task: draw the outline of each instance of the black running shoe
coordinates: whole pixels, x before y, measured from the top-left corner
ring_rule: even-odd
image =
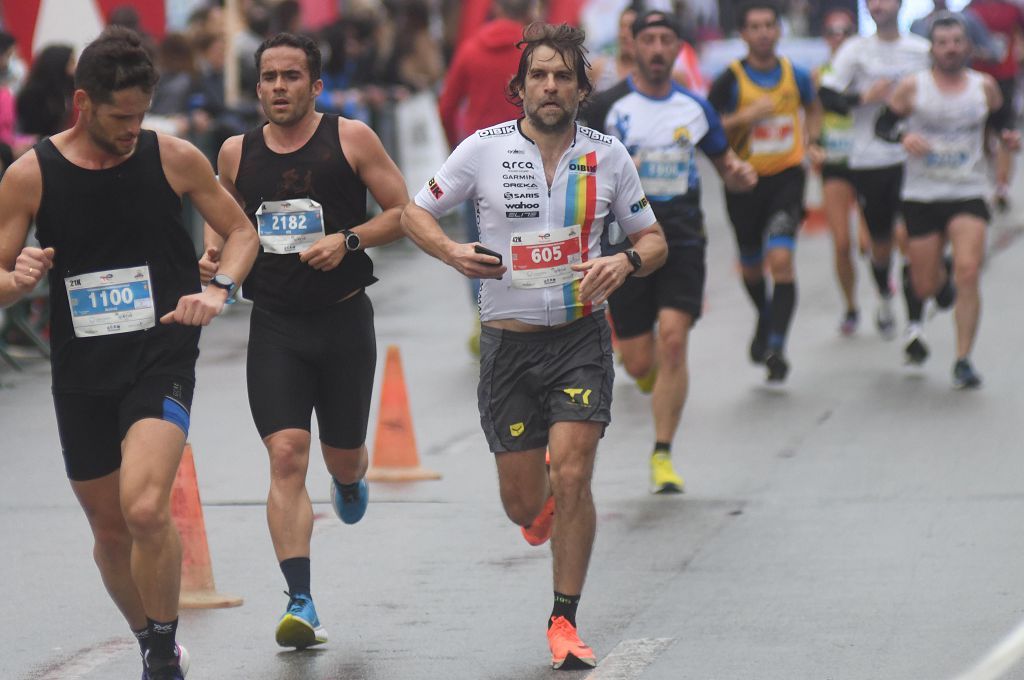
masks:
[[[914,329],[907,332],[906,341],[904,348],[904,353],[905,363],[909,365],[920,365],[924,363],[929,355],[929,349],[923,340],[923,336],[920,330]]]
[[[975,371],[969,360],[965,358],[957,360],[954,366],[953,373],[953,384],[955,389],[975,389],[981,387],[981,377]]]
[[[758,324],[750,345],[749,353],[751,361],[756,364],[762,364],[766,361],[768,350],[769,323],[763,317],[759,317]]]
[[[956,290],[953,277],[952,267],[953,263],[951,258],[947,256],[944,263],[947,275],[947,279],[942,289],[935,294],[934,299],[937,307],[944,310],[949,309],[954,304],[956,296]]]
[[[765,363],[768,370],[767,381],[770,383],[780,383],[785,380],[789,369],[789,365],[780,351],[769,351],[765,359]]]

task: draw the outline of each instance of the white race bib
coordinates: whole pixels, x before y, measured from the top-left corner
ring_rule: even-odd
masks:
[[[583,277],[583,272],[576,272],[571,269],[572,265],[582,262],[580,237],[581,229],[578,224],[570,227],[556,228],[546,232],[514,232],[511,237],[511,268],[512,287],[519,289],[532,289],[558,286]]]
[[[754,124],[751,134],[751,154],[756,155],[768,155],[788,153],[794,148],[795,140],[795,118],[790,115],[778,115],[761,120]]]
[[[689,188],[689,183],[691,160],[691,150],[678,147],[654,150],[641,150],[637,156],[639,161],[638,172],[645,194],[649,197],[667,198],[687,195]]]
[[[70,276],[64,279],[69,301],[73,325],[76,337],[93,337],[123,333],[152,328],[155,324],[155,314],[149,266],[142,266]]]
[[[973,162],[971,150],[965,145],[949,144],[945,145],[933,144],[931,151],[923,158],[925,173],[930,179],[947,182],[959,182],[970,178]]]
[[[261,244],[266,252],[276,254],[301,254],[325,235],[321,204],[309,199],[294,199],[286,201],[264,201],[256,213],[257,227]]]

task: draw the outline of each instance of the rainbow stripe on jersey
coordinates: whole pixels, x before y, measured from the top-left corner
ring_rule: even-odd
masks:
[[[597,197],[597,152],[591,152],[570,161],[566,192],[564,226],[580,225],[581,229],[580,238],[582,261],[588,260],[590,237],[595,216]],[[579,319],[592,313],[592,303],[583,303],[580,299],[579,289],[580,279],[563,285],[563,296],[566,308],[567,321]]]

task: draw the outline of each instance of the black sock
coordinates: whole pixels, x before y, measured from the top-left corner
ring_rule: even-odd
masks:
[[[666,455],[670,455],[671,442],[666,442],[656,441],[654,448],[654,454],[661,453]]]
[[[284,560],[280,562],[280,568],[286,580],[290,595],[303,594],[310,595],[310,558],[306,557],[296,557]]]
[[[880,264],[873,262],[871,265],[873,277],[880,295],[887,298],[891,295],[891,291],[889,279],[890,271],[890,264],[887,260],[884,264]]]
[[[744,278],[743,282],[747,292],[755,307],[760,315],[764,314],[768,307],[767,296],[766,280],[762,277],[752,282]]]
[[[139,644],[141,652],[144,656],[149,645],[150,633],[150,629],[148,626],[138,630],[133,629],[132,631]]]
[[[565,618],[568,622],[574,626],[576,625],[576,614],[581,595],[567,595],[554,591],[554,603],[551,615],[548,622],[549,629],[554,618],[560,616]]]
[[[935,301],[938,307],[942,309],[949,309],[955,301],[955,285],[953,280],[952,263],[951,257],[946,256],[944,262],[946,273],[946,280],[944,285],[940,291],[935,295]]]
[[[796,294],[795,281],[786,283],[776,283],[773,290],[771,306],[771,332],[769,338],[769,348],[773,350],[781,350],[785,344],[785,340],[796,303]]]
[[[918,324],[922,322],[924,305],[923,301],[918,298],[913,288],[911,277],[909,264],[904,264],[902,270],[903,293],[907,307],[908,317],[909,322]]]
[[[159,622],[152,619],[148,619],[149,637],[148,652],[153,658],[168,659],[176,657],[175,640],[176,630],[178,623],[177,618],[170,622]]]

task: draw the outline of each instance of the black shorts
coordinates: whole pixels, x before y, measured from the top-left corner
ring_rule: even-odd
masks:
[[[821,175],[823,181],[836,180],[841,180],[854,185],[854,179],[853,172],[846,163],[827,163],[822,166]]]
[[[944,233],[949,223],[954,217],[965,214],[976,216],[988,223],[990,216],[989,210],[984,200],[980,198],[972,199],[928,202],[908,201],[902,202],[902,210],[908,233],[910,238],[926,236],[933,233]]]
[[[891,240],[896,219],[901,203],[900,195],[903,181],[903,164],[883,168],[859,169],[853,171],[854,184],[869,232],[873,239],[883,241]]]
[[[321,442],[333,448],[354,449],[363,444],[366,436],[376,362],[376,345],[372,304],[364,291],[319,311],[290,314],[271,312],[258,306],[252,310],[247,361],[247,382],[250,407],[256,428],[262,438],[285,429],[311,430],[311,414],[315,409]]]
[[[121,444],[133,424],[144,419],[158,419],[167,421],[179,427],[187,437],[195,382],[193,357],[191,371],[179,369],[178,375],[161,372],[158,368],[152,367],[131,386],[117,393],[90,394],[84,393],[57,393],[53,394],[58,428],[67,475],[72,481],[86,481],[100,478],[118,470],[121,465]]]
[[[536,332],[513,332],[483,326],[481,336],[480,378],[478,396],[481,424],[491,452],[524,451],[548,446],[548,429],[554,422],[587,421],[609,424],[614,373],[609,326],[603,313],[598,312],[560,328]]]
[[[686,246],[670,246],[666,263],[660,268],[646,277],[630,277],[609,297],[609,305],[616,334],[621,338],[635,337],[651,331],[656,321],[659,310],[663,308],[677,309],[689,314],[694,322],[701,317],[706,273],[704,242]]]
[[[797,230],[804,214],[804,200],[805,172],[802,166],[794,166],[774,175],[760,177],[757,184],[752,191],[739,193],[726,192],[726,207],[736,235],[741,262],[746,265],[758,264],[762,259],[764,250],[779,247],[794,249]]]

